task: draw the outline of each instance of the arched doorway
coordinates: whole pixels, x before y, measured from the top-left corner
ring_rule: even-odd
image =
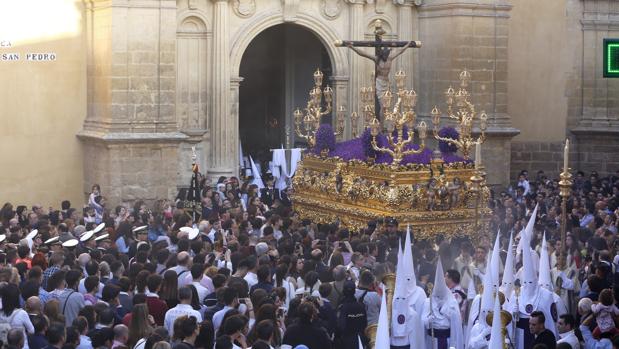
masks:
[[[238,75],[244,79],[239,88],[239,135],[243,149],[243,154],[252,156],[255,161],[260,161],[264,167],[271,157],[270,149],[282,146],[288,147],[301,145],[302,141],[295,136],[292,112],[298,107],[304,107],[308,98],[308,93],[313,85],[312,73],[319,67],[323,72],[325,84],[330,84],[329,77],[333,76],[331,61],[326,49],[316,35],[303,27],[292,24],[279,24],[263,31],[253,39],[243,54]]]

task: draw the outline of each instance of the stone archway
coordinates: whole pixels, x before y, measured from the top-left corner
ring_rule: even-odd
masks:
[[[272,158],[269,149],[281,147],[305,146],[305,142],[295,135],[294,128],[293,111],[298,107],[303,108],[308,98],[308,92],[313,86],[313,74],[317,67],[322,71],[325,77],[324,86],[333,84],[328,78],[332,76],[332,63],[326,49],[314,33],[301,26],[293,24],[279,24],[263,31],[253,39],[244,53],[239,73],[243,80],[239,88],[239,134],[244,154],[252,156],[255,161],[260,161],[264,165]],[[330,115],[324,117],[323,122],[330,122]]]

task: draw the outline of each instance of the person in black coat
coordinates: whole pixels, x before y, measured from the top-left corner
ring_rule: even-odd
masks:
[[[367,326],[367,318],[365,305],[357,300],[355,296],[356,288],[354,282],[349,280],[344,283],[342,298],[337,310],[337,325],[336,342],[339,348],[346,349],[357,349],[359,346],[359,336],[365,345],[369,342],[365,336],[364,331]]]
[[[533,344],[534,347],[537,344],[543,344],[549,349],[555,349],[557,341],[552,331],[545,328],[545,316],[543,312],[539,311],[535,311],[531,313],[529,321],[529,330],[535,337]]]
[[[297,309],[298,320],[294,323],[287,327],[286,331],[283,338],[282,343],[294,347],[301,344],[305,345],[310,349],[332,349],[331,341],[325,329],[318,324],[318,314],[316,306],[312,300],[303,300]]]

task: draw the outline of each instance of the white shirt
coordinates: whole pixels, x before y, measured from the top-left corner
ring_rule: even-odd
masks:
[[[197,323],[202,323],[202,317],[199,311],[192,309],[191,305],[185,304],[178,304],[177,306],[168,310],[165,315],[164,322],[164,327],[167,329],[170,336],[173,336],[173,326],[175,319],[179,317],[184,315],[196,317]]]
[[[79,283],[78,288],[78,292],[84,295],[88,292],[87,291],[85,287],[85,278],[82,278]],[[96,297],[99,299],[103,298],[102,297],[102,291],[105,285],[104,284],[100,282],[98,292],[96,293]]]
[[[224,308],[214,314],[212,323],[213,323],[214,330],[217,331],[221,325],[223,318],[228,311],[233,309],[235,308],[226,305]]]
[[[209,293],[207,289],[203,286],[202,286],[200,282],[197,282],[195,281],[191,283],[196,289],[198,294],[199,302],[201,305],[203,303],[205,298]]]
[[[580,349],[580,343],[573,330],[560,334],[561,339],[558,340],[557,343],[569,343],[572,348],[573,349]]]
[[[250,271],[245,275],[244,279],[248,284],[249,289],[251,289],[251,287],[258,283],[258,281],[257,274]]]
[[[27,312],[20,308],[16,308],[9,316],[6,316],[3,311],[0,311],[0,322],[9,323],[12,328],[16,328],[21,329],[24,335],[25,341],[23,348],[28,349],[27,336],[29,334],[34,334],[34,328],[28,315]]]
[[[191,283],[191,279],[190,272],[186,266],[176,266],[169,269],[167,270],[172,270],[176,272],[178,277],[178,288],[180,288]],[[189,281],[186,281],[186,278],[189,273]]]

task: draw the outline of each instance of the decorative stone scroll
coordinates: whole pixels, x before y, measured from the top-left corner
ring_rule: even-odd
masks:
[[[242,18],[247,18],[252,16],[256,11],[256,7],[255,0],[234,0],[233,3],[233,10],[237,16],[241,17]]]
[[[332,20],[338,18],[341,12],[342,8],[342,0],[322,0],[321,7],[322,7],[322,11],[321,12],[324,17],[330,20]]]

